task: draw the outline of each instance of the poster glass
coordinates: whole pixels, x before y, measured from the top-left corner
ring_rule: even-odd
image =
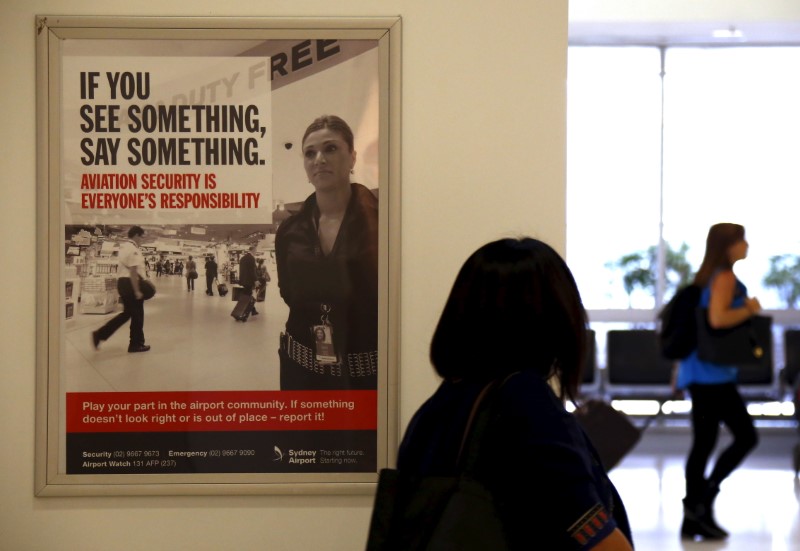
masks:
[[[39,132],[39,255],[40,269],[38,323],[37,494],[348,492],[368,491],[396,445],[394,335],[396,258],[391,220],[397,220],[397,88],[398,20],[124,19],[41,17],[38,24]]]

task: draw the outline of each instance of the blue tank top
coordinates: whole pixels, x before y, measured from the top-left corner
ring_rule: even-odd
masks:
[[[693,384],[713,384],[736,383],[738,376],[738,367],[734,365],[723,365],[704,361],[698,358],[696,350],[680,362],[676,386],[682,390]],[[733,301],[731,306],[735,308],[744,306],[747,290],[745,285],[737,277]],[[714,277],[702,291],[700,305],[707,309],[710,299],[710,287]]]

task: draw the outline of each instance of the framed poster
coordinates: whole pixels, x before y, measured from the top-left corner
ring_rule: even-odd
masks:
[[[43,16],[37,18],[38,239],[36,495],[311,493],[371,492],[380,469],[392,461],[397,442],[397,393],[400,160],[400,18],[320,19],[219,18],[111,18]]]

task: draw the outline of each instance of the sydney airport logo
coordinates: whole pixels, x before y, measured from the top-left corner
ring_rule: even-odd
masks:
[[[293,464],[317,464],[317,450],[300,450],[290,449],[288,452],[288,463]],[[279,462],[283,462],[286,456],[282,450],[278,446],[274,446],[274,456],[273,461]]]

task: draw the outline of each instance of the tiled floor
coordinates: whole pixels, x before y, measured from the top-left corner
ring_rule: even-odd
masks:
[[[173,275],[151,278],[157,288],[157,295],[145,304],[145,337],[152,350],[145,353],[127,354],[129,324],[125,324],[96,350],[91,346],[90,334],[121,310],[121,304],[115,313],[101,315],[77,313],[75,318],[66,322],[63,378],[66,391],[135,391],[202,390],[277,390],[279,386],[278,346],[279,336],[288,314],[288,309],[280,296],[276,284],[268,284],[266,302],[256,304],[259,316],[251,316],[246,323],[238,322],[229,315],[234,306],[230,292],[224,297],[205,295],[205,277],[196,280],[196,289],[192,292],[187,291],[185,278]]]
[[[680,539],[679,532],[682,516],[682,498],[684,494],[683,464],[691,439],[688,426],[673,427],[651,426],[637,447],[609,474],[622,496],[631,521],[636,549],[648,551],[707,550],[746,551],[800,551],[800,481],[794,475],[792,464],[792,449],[800,440],[800,434],[792,427],[759,427],[760,445],[723,484],[716,505],[716,520],[732,534],[725,542],[694,542]],[[723,433],[718,450],[730,440]]]

